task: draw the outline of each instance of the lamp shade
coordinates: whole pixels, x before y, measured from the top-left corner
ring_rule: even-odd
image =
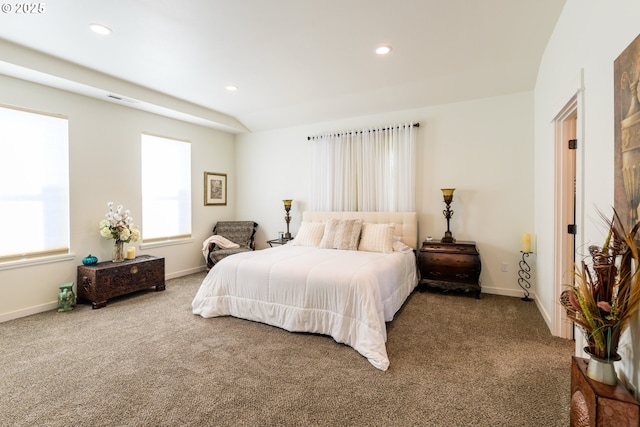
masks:
[[[456,188],[445,188],[440,190],[442,191],[444,197],[444,201],[448,204],[451,203],[455,189]]]
[[[291,208],[292,200],[288,199],[284,200],[283,201],[285,209],[289,209]]]

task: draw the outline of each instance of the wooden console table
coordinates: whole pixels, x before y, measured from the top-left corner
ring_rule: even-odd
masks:
[[[132,293],[137,291],[154,287],[157,292],[165,289],[165,277],[164,258],[146,255],[116,263],[110,261],[98,263],[93,265],[82,265],[77,268],[77,285],[78,301],[91,302],[94,309],[105,307],[108,299]]]
[[[475,242],[467,241],[459,241],[451,243],[444,243],[440,241],[424,241],[422,247],[417,254],[419,271],[421,276],[420,283],[421,288],[429,287],[438,288],[445,291],[458,291],[473,292],[476,298],[480,298],[481,289],[479,279],[481,268],[481,263],[479,253],[476,248]]]

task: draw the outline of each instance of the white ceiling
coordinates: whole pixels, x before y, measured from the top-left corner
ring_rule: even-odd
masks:
[[[529,90],[533,90],[541,56],[566,0],[114,0],[56,0],[43,2],[43,14],[0,13],[0,73],[35,81],[98,97],[114,94],[137,101],[125,104],[235,132],[256,131],[422,107]],[[100,36],[88,30],[91,22],[103,23],[114,31],[110,36]],[[379,44],[392,45],[392,53],[383,57],[373,54]],[[230,93],[224,88],[231,83],[240,89]]]

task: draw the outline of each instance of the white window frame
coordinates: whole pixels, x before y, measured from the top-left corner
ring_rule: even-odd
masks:
[[[11,225],[3,235],[3,241],[26,243],[13,253],[0,248],[0,269],[52,262],[71,259],[74,255],[70,253],[69,123],[67,116],[13,106],[0,104],[0,114],[6,122],[0,126],[0,169],[0,180],[7,185],[0,193],[0,222]],[[44,186],[38,183],[53,183],[54,195],[47,198]],[[41,207],[39,209],[23,211],[18,205],[26,203]],[[27,229],[34,233],[31,239],[24,235]],[[10,236],[12,230],[16,230],[19,236]],[[9,165],[19,165],[14,169]]]
[[[191,241],[192,223],[191,194],[191,152],[190,141],[171,137],[157,135],[149,133],[142,133],[141,140],[142,233],[142,242],[140,246],[144,248],[174,244],[178,244]],[[163,159],[150,158],[151,149],[156,150],[163,147],[167,150]],[[160,233],[158,229],[165,223],[174,226],[178,222],[177,228],[165,230]],[[180,169],[176,167],[177,162],[182,162],[182,170],[186,170],[185,175],[176,175]],[[169,191],[160,193],[156,191],[156,185]],[[165,214],[160,214],[159,209],[165,209]],[[179,180],[181,185],[176,184]]]

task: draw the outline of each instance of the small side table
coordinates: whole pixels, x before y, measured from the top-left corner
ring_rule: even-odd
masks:
[[[280,239],[280,238],[269,240],[266,242],[271,246],[269,247],[273,247],[275,245],[283,245],[287,243],[292,240],[293,240],[293,237],[289,238],[284,238]]]
[[[570,427],[594,426],[603,427],[635,427],[640,425],[640,403],[636,401],[629,391],[620,383],[614,386],[607,385],[591,379],[586,375],[586,371],[589,359],[585,359],[573,356],[571,364],[571,388]]]

